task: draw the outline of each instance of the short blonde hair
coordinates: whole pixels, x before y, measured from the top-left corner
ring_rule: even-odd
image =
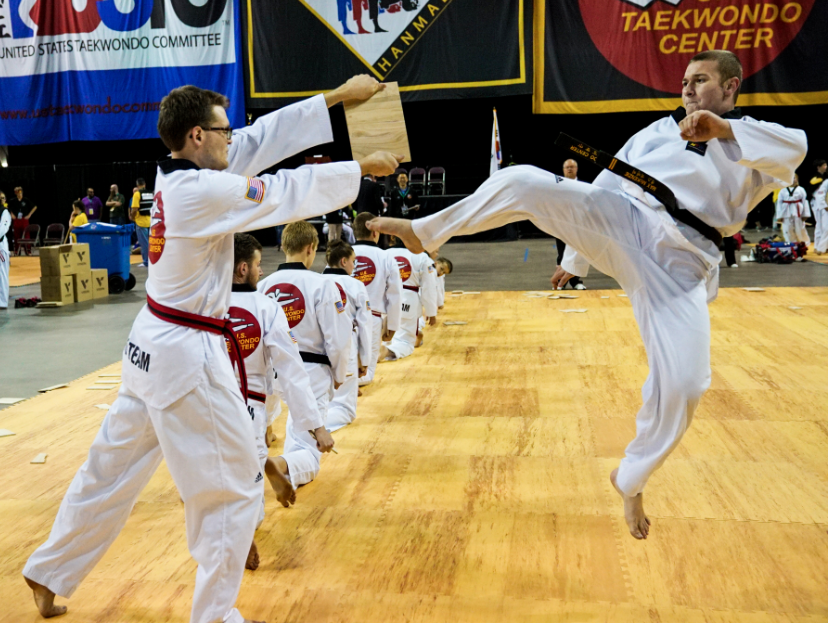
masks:
[[[733,78],[738,78],[740,83],[734,94],[734,105],[741,91],[741,84],[743,76],[743,70],[741,62],[734,53],[726,50],[708,50],[695,55],[690,61],[690,63],[710,60],[715,62],[720,76],[720,85],[724,86],[727,81]]]
[[[282,247],[286,254],[295,254],[300,252],[309,245],[313,245],[316,249],[319,241],[316,228],[311,224],[305,221],[300,221],[288,224],[283,231],[282,236]]]

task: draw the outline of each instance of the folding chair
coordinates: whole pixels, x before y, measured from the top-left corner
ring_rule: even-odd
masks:
[[[65,226],[62,224],[50,224],[47,228],[42,246],[60,245],[63,241],[65,232]]]
[[[30,224],[25,229],[21,238],[16,240],[15,245],[15,254],[20,255],[21,248],[27,255],[32,255],[32,248],[38,246],[40,242],[39,238],[40,230],[40,226],[36,224]]]
[[[433,167],[429,169],[427,178],[428,194],[433,195],[439,194],[443,196],[446,192],[446,186],[445,182],[446,174],[444,167]],[[435,191],[439,189],[439,193]]]
[[[412,191],[418,194],[423,194],[425,189],[426,170],[417,166],[416,168],[412,168],[409,174],[409,186],[411,187]]]

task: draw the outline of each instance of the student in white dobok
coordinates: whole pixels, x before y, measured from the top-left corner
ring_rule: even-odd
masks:
[[[359,378],[367,374],[367,364],[372,352],[373,319],[366,289],[363,283],[351,276],[353,272],[356,258],[354,250],[349,243],[339,240],[328,245],[326,254],[327,266],[322,275],[335,281],[338,287],[349,318],[353,327],[346,381],[334,393],[334,397],[329,405],[326,425],[329,431],[333,432],[353,422],[356,417]]]
[[[777,220],[781,221],[783,236],[786,242],[804,242],[810,245],[810,239],[805,224],[805,219],[811,216],[810,206],[805,189],[798,184],[798,176],[795,176],[793,185],[783,188],[779,193],[776,204],[776,212]]]
[[[592,184],[570,181],[530,166],[511,166],[490,177],[473,195],[429,217],[416,220],[381,219],[367,223],[370,229],[398,236],[413,252],[437,248],[454,235],[467,235],[527,219],[546,232],[567,242],[567,253],[552,282],[557,286],[574,275],[586,276],[589,264],[616,279],[629,296],[648,356],[650,374],[643,388],[644,403],[637,416],[637,433],[610,479],[623,499],[626,521],[633,537],[646,538],[650,523],[644,511],[642,492],[649,478],[679,443],[710,383],[710,322],[707,303],[717,295],[720,254],[715,240],[739,231],[750,210],[775,189],[790,185],[808,149],[805,132],[744,117],[735,107],[742,76],[740,61],[731,51],[707,51],[693,57],[681,82],[684,107],[635,134],[616,155],[616,160],[628,163],[673,191],[680,211],[670,210],[640,186],[606,169]]]

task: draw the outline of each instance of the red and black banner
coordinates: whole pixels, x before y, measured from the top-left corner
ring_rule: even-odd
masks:
[[[688,62],[698,52],[713,49],[731,50],[738,56],[744,67],[744,81],[738,105],[794,105],[828,103],[828,73],[825,69],[828,56],[828,3],[824,0],[548,0],[535,6],[535,70],[534,113],[591,113],[672,109],[681,104],[681,81]]]
[[[532,0],[273,0],[266,2],[245,1],[247,31],[245,70],[248,108],[279,107],[301,98],[333,89],[355,74],[370,73],[380,81],[398,81],[403,101],[525,94],[532,92]]]

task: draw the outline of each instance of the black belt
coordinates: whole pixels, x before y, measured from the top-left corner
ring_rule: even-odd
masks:
[[[606,152],[598,150],[583,143],[564,133],[560,133],[554,144],[589,160],[599,166],[637,185],[660,201],[665,207],[670,216],[694,229],[713,242],[718,246],[722,244],[722,235],[713,227],[705,223],[695,215],[687,210],[679,208],[675,195],[666,185],[645,173]]]
[[[416,286],[413,286],[403,285],[403,288],[414,292],[419,293],[420,288]]]
[[[312,363],[322,364],[326,365],[330,367],[331,363],[328,357],[324,355],[302,351],[300,351],[300,355],[303,361],[303,362]]]

